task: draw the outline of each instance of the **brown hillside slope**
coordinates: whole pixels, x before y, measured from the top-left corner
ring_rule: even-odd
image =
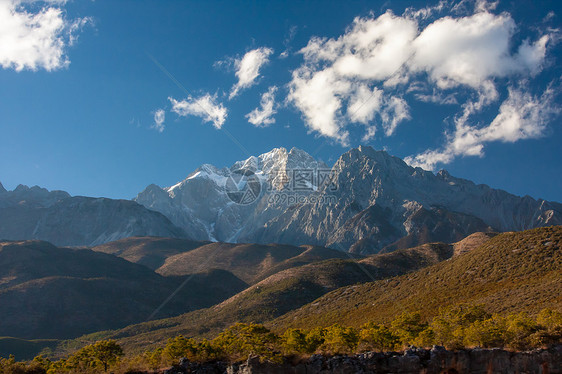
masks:
[[[187,277],[163,277],[147,268],[114,256],[85,249],[60,248],[44,241],[12,241],[0,243],[0,336],[9,336],[28,339],[70,338],[94,331],[119,328],[146,320],[178,287]],[[211,306],[245,289],[248,285],[225,270],[213,270],[189,276],[189,287],[183,287],[165,307],[158,312],[157,317],[174,316],[187,311]]]
[[[221,330],[236,322],[266,322],[313,301],[326,293],[344,286],[372,281],[374,279],[383,279],[434,264],[453,255],[452,245],[437,243],[380,255],[374,255],[358,261],[352,260],[330,260],[288,269],[272,275],[221,303],[208,309],[191,312],[177,317],[134,325],[116,331],[103,333],[103,338],[115,338],[128,349],[139,350],[165,342],[168,338],[180,334],[187,336],[211,337]],[[100,336],[96,335],[92,337],[84,337],[79,340],[82,344]]]
[[[340,251],[326,248],[305,246],[298,247],[289,245],[268,244],[268,245],[241,243],[243,244],[222,243],[218,242],[207,244],[193,250],[167,258],[164,264],[156,271],[160,274],[166,276],[177,276],[191,273],[195,270],[202,271],[215,268],[230,271],[238,277],[248,283],[253,283],[264,278],[271,273],[282,269],[327,259],[340,258],[349,258],[346,254]]]
[[[210,243],[210,242],[171,238],[157,237],[130,237],[96,246],[91,249],[95,251],[114,255],[125,259],[128,261],[142,265],[154,270],[162,266],[167,258],[180,253],[186,252]]]

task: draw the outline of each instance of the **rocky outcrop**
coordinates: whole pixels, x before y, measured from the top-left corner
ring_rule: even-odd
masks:
[[[500,373],[530,373],[553,374],[562,373],[562,344],[548,349],[541,349],[525,352],[511,352],[500,349],[474,349],[455,351],[449,351],[441,347],[435,347],[431,350],[423,349],[409,349],[402,353],[393,352],[381,353],[372,352],[350,356],[331,356],[313,355],[309,359],[299,363],[294,363],[275,364],[266,362],[262,363],[258,358],[250,358],[242,364],[226,365],[225,363],[199,364],[191,363],[185,359],[180,360],[180,364],[164,372],[168,374],[191,373],[264,374],[290,373],[299,374],[349,374],[362,373],[413,374],[470,373],[477,374]]]

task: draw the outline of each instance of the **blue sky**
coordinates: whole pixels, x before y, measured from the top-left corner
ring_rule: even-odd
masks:
[[[398,1],[223,2],[213,1],[77,1],[21,2],[17,0],[0,0],[0,180],[8,190],[22,184],[65,190],[75,195],[132,198],[149,184],[172,186],[204,162],[227,167],[237,160],[264,153],[275,147],[299,147],[330,164],[351,147],[367,144],[436,171],[443,168],[455,175],[521,195],[562,201],[562,128],[560,124],[561,54],[560,31],[562,8],[557,1],[459,1],[423,3]]]

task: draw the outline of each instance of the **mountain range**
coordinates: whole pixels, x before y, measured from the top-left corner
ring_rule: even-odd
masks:
[[[126,237],[144,235],[172,237],[186,237],[185,232],[171,223],[168,218],[157,212],[147,209],[131,200],[118,200],[103,198],[94,198],[78,196],[73,197],[63,191],[51,191],[35,186],[30,188],[21,184],[12,191],[7,191],[0,184],[0,239],[15,240],[26,240],[35,239],[47,241],[56,245],[69,246],[91,246]]]
[[[164,188],[151,184],[131,201],[73,196],[61,191],[50,191],[37,187],[18,186],[14,191],[6,191],[0,184],[0,238],[16,240],[39,239],[65,246],[93,246],[132,236],[161,236],[213,242],[313,245],[364,254],[386,252],[432,242],[455,242],[474,232],[513,231],[562,224],[562,204],[513,194],[452,176],[445,169],[437,173],[411,167],[402,160],[370,147],[361,146],[344,153],[331,168],[302,150],[278,148],[257,157],[253,156],[221,169],[205,163],[177,184]]]
[[[278,148],[262,155],[234,163],[230,168],[219,169],[206,164],[174,186],[162,188],[151,184],[133,200],[148,208],[161,212],[195,239],[234,242],[301,244],[316,245],[363,254],[383,252],[439,241],[453,243],[474,232],[511,231],[560,224],[562,220],[562,204],[518,196],[452,176],[444,170],[436,174],[417,168],[412,168],[400,159],[369,147],[360,146],[343,154],[331,168],[318,161],[302,150]],[[238,205],[229,198],[226,180],[240,169],[251,171],[266,186],[252,204]],[[295,189],[295,182],[306,170],[312,173],[309,189]]]

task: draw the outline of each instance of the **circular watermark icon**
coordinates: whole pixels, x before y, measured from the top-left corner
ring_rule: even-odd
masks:
[[[262,187],[261,182],[257,175],[252,171],[248,169],[239,169],[232,172],[225,182],[225,190],[229,199],[235,203],[242,205],[249,205],[256,201],[260,195]]]

